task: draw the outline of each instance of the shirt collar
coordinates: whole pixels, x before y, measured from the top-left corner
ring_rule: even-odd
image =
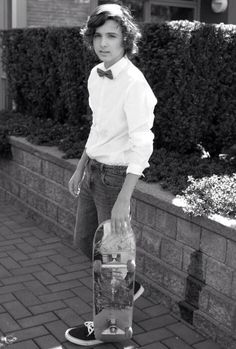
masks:
[[[127,56],[123,56],[120,60],[111,66],[110,68],[106,69],[104,63],[101,63],[101,68],[104,70],[111,70],[112,72],[113,78],[116,78],[123,69],[124,69],[128,62],[128,60]]]

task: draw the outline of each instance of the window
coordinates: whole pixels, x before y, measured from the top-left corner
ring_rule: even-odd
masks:
[[[191,21],[195,20],[199,20],[200,12],[200,0],[123,0],[122,3],[130,8],[133,14],[138,22],[148,22],[157,23],[165,21],[176,20],[180,20],[185,19]],[[121,3],[121,0],[115,0],[111,1],[107,0],[98,0],[97,4],[100,5],[106,3]]]
[[[12,26],[12,0],[4,0],[0,2],[0,28],[3,29],[10,29]]]
[[[98,1],[98,5],[99,5],[107,3],[121,3],[126,6],[129,7],[132,12],[132,13],[138,22],[143,22],[144,20],[144,7],[145,1],[139,0],[122,0],[124,1],[115,0],[111,1],[107,0],[100,0]]]
[[[12,26],[12,0],[8,1],[7,3],[8,19],[8,28],[11,28]]]
[[[145,1],[133,0],[123,0],[122,2],[125,6],[129,7],[132,12],[132,13],[137,21],[139,22],[143,22],[144,20],[144,5]]]
[[[149,12],[148,10],[146,21],[155,23],[159,22],[175,20],[187,20],[191,21],[199,19],[198,8],[198,2],[193,0],[183,0],[179,1],[167,0],[157,0],[149,2]]]

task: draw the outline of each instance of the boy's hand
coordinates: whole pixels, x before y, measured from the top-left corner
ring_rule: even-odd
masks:
[[[80,190],[80,186],[85,174],[85,169],[89,159],[86,153],[86,150],[84,150],[82,155],[79,161],[76,169],[74,173],[69,181],[68,185],[69,191],[73,196],[77,197],[79,194]]]
[[[125,232],[127,228],[130,229],[131,227],[130,207],[130,203],[133,191],[137,183],[139,176],[134,174],[128,173],[126,177],[120,192],[114,205],[111,214],[111,225],[112,233],[120,233]]]
[[[111,225],[112,233],[120,233],[125,232],[128,227],[129,229],[131,224],[130,219],[131,221],[130,214],[130,200],[125,200],[121,198],[120,199],[119,195],[113,207],[111,214]]]
[[[84,170],[78,167],[74,173],[69,181],[68,185],[69,191],[73,196],[77,197],[79,195],[80,185],[84,175]]]

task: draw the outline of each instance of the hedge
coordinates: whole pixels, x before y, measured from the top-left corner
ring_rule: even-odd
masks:
[[[133,59],[144,73],[159,101],[155,111],[155,123],[153,128],[155,135],[155,149],[164,148],[170,151],[176,151],[185,154],[195,152],[197,144],[201,144],[212,156],[217,156],[223,149],[231,146],[235,143],[236,131],[236,26],[228,25],[213,25],[196,22],[180,21],[175,21],[162,24],[146,24],[142,26],[143,38],[141,43],[139,56]],[[2,33],[3,47],[3,59],[8,77],[11,95],[16,103],[18,112],[45,119],[49,118],[63,122],[75,124],[81,123],[81,118],[89,112],[87,97],[86,81],[91,68],[96,62],[95,57],[83,46],[79,27],[67,28],[35,28],[7,30]]]
[[[236,218],[236,196],[232,193],[236,193],[236,173],[230,176],[220,176],[214,175],[209,178],[205,177],[196,180],[190,176],[189,179],[190,184],[180,197],[185,203],[184,211],[192,215],[196,216],[200,216],[204,215],[209,216],[213,215],[216,213],[223,216],[229,217]]]
[[[8,77],[10,92],[17,106],[17,110],[24,114],[45,119],[50,118],[60,121],[70,120],[71,122],[78,121],[80,116],[87,112],[86,101],[86,88],[84,62],[81,58],[84,54],[81,37],[78,28],[72,28],[68,29],[60,28],[35,28],[33,29],[18,29],[3,32],[3,60]]]
[[[236,43],[236,26],[224,25],[213,25],[196,22],[175,21],[159,25],[153,24],[144,26],[144,38],[140,52],[140,66],[147,77],[157,96],[159,101],[156,113],[155,131],[157,148],[164,147],[169,150],[177,150],[183,153],[193,152],[197,144],[201,144],[211,155],[218,155],[222,148],[232,145],[236,139]]]

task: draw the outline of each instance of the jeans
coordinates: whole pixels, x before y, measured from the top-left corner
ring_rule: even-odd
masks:
[[[95,160],[89,159],[86,165],[84,178],[81,184],[80,191],[78,199],[78,203],[74,236],[74,244],[79,247],[87,257],[91,260],[92,258],[93,240],[94,234],[99,224],[106,220],[111,218],[111,212],[115,202],[124,182],[126,175],[127,166],[119,166],[107,165],[100,163]]]

